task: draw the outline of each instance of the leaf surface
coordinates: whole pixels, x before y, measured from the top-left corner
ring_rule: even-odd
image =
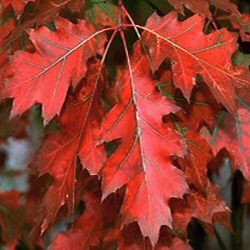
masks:
[[[21,51],[17,51],[12,58],[10,65],[14,71],[14,76],[8,80],[3,91],[3,97],[14,97],[14,102],[12,112],[12,116],[23,113],[35,103],[41,103],[43,106],[43,114],[45,121],[49,121],[57,114],[59,114],[65,99],[68,89],[71,84],[76,85],[86,73],[86,63],[88,59],[97,53],[99,47],[95,37],[91,37],[95,31],[94,27],[82,20],[76,25],[62,18],[56,22],[57,31],[52,33],[47,27],[42,27],[36,31],[31,29],[30,34],[30,38],[36,49],[36,53],[30,53]]]
[[[207,176],[207,165],[208,163],[212,158],[211,148],[210,147],[206,140],[203,138],[197,133],[191,130],[189,130],[186,135],[185,135],[188,147],[188,152],[186,156],[182,159],[179,160],[180,165],[183,167],[183,171],[185,172],[188,182],[191,183],[197,188],[202,191],[206,189],[208,179]]]
[[[172,63],[173,77],[174,84],[181,90],[186,98],[189,99],[193,88],[196,83],[196,78],[198,74],[202,76],[205,82],[217,100],[225,106],[231,113],[236,114],[236,101],[235,86],[247,86],[249,83],[246,73],[243,69],[234,67],[231,62],[231,58],[236,48],[237,36],[224,29],[219,30],[207,35],[203,34],[204,22],[204,18],[200,16],[196,15],[182,22],[177,21],[177,16],[175,12],[172,12],[162,18],[155,13],[148,19],[146,27],[146,32],[144,32],[143,40],[148,48],[151,60],[151,66],[154,71],[158,69],[161,64],[165,59],[170,58]],[[195,36],[195,40],[191,39]]]
[[[22,200],[22,194],[15,190],[11,190],[13,191],[2,192],[1,190],[0,195],[0,208],[1,206],[0,215],[0,222],[1,228],[4,228],[2,235],[3,240],[6,242],[8,247],[15,246],[17,243],[20,236],[22,232],[22,223],[24,222],[23,218],[24,212],[24,208],[22,205],[21,198]]]
[[[22,13],[25,6],[29,1],[35,1],[33,0],[2,0],[1,2],[5,8],[9,5],[11,5],[16,13],[19,14],[21,14]]]
[[[120,92],[120,102],[115,105],[108,114],[103,124],[102,139],[108,141],[120,139],[120,143],[117,149],[107,160],[102,170],[103,182],[103,196],[105,197],[109,194],[125,184],[128,184],[123,210],[125,217],[125,223],[137,221],[144,236],[148,236],[153,244],[157,242],[159,230],[162,225],[167,225],[171,227],[172,218],[168,204],[170,197],[180,197],[186,192],[187,188],[184,177],[182,172],[175,167],[170,160],[170,156],[176,154],[182,157],[186,151],[185,145],[176,131],[164,125],[162,121],[162,116],[178,110],[179,109],[156,90],[156,84],[151,78],[151,72],[147,58],[141,51],[139,43],[134,49],[131,65],[129,60],[129,72],[125,72],[118,80],[116,84]]]
[[[184,13],[184,7],[185,7],[190,10],[194,13],[202,14],[203,15],[210,19],[213,19],[210,9],[210,5],[212,5],[219,9],[223,10],[232,14],[239,14],[237,7],[237,6],[228,0],[198,0],[200,1],[192,0],[168,0],[169,3],[177,10],[182,13]]]
[[[87,168],[91,174],[97,174],[101,167],[106,155],[103,145],[98,145],[99,125],[101,119],[102,113],[94,110],[102,110],[101,104],[97,100],[96,85],[96,73],[97,67],[95,64],[90,67],[90,74],[88,74],[88,82],[85,82],[82,88],[79,92],[77,98],[70,96],[60,119],[62,130],[47,137],[44,143],[39,151],[33,161],[33,167],[36,167],[40,175],[48,173],[54,177],[55,181],[46,194],[44,202],[44,215],[42,229],[43,233],[54,219],[60,207],[67,203],[70,212],[74,212],[76,176],[77,157],[79,157],[84,168]],[[101,89],[102,79],[98,79],[99,92]]]
[[[188,223],[190,222],[192,218],[196,218],[211,225],[212,225],[216,215],[221,214],[228,215],[229,211],[230,211],[225,202],[222,198],[220,194],[219,187],[210,183],[208,183],[206,193],[208,194],[205,196],[197,192],[190,192],[190,194],[185,197],[185,201],[180,200],[176,201],[173,205],[174,228],[185,235],[187,230]]]
[[[212,137],[208,135],[206,137],[209,141],[213,150],[214,154],[217,154],[220,150],[225,149],[230,153],[234,162],[234,167],[240,169],[243,173],[244,177],[248,180],[250,180],[250,158],[249,156],[250,152],[249,148],[250,142],[250,135],[249,131],[250,127],[250,111],[246,107],[242,106],[238,109],[238,117],[235,121],[230,115],[225,112],[221,113],[219,120],[219,124],[214,132]]]
[[[91,247],[95,247],[99,249],[104,245],[104,242],[109,242],[105,238],[114,231],[114,225],[118,217],[121,204],[121,197],[117,194],[112,195],[102,203],[101,202],[100,196],[89,192],[85,193],[83,196],[85,203],[85,210],[81,216],[76,220],[70,230],[66,232],[60,233],[55,239],[49,249],[58,250],[63,249],[68,250],[72,249],[74,250],[91,249]]]
[[[62,233],[57,236],[50,247],[50,249],[54,250],[58,250],[62,249],[67,250],[74,249],[72,250],[90,249],[90,247],[98,245],[104,233],[102,213],[100,202],[100,200],[95,197],[87,196],[89,197],[85,197],[86,202],[86,206],[85,211],[77,221],[72,228],[65,233]]]

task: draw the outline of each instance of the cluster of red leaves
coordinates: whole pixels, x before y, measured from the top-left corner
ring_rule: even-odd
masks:
[[[43,178],[42,185],[49,186],[41,202],[37,206],[37,216],[30,234],[30,241],[43,247],[41,236],[58,221],[68,216],[72,217],[73,223],[67,231],[58,235],[51,244],[51,249],[110,249],[116,245],[120,249],[189,249],[187,227],[193,217],[199,219],[212,234],[215,221],[230,227],[229,215],[230,211],[220,193],[220,188],[211,181],[210,174],[218,169],[215,160],[222,151],[231,157],[234,169],[242,172],[246,180],[250,181],[250,114],[249,101],[250,79],[249,68],[232,63],[232,57],[238,48],[238,36],[249,42],[247,21],[249,16],[241,14],[231,1],[211,0],[171,0],[167,1],[179,12],[171,11],[162,17],[155,13],[147,19],[146,25],[137,25],[121,0],[118,5],[108,2],[69,0],[44,1],[2,0],[0,14],[4,21],[0,28],[1,35],[0,74],[0,91],[2,100],[13,97],[11,118],[21,115],[37,103],[41,104],[44,125],[48,125],[53,118],[60,122],[60,130],[47,136],[31,163],[31,169],[38,177]],[[6,216],[1,212],[0,222],[4,240],[10,247],[23,237],[19,231],[13,240],[9,240],[5,233]],[[21,202],[17,194],[3,193],[0,198],[10,207]],[[113,44],[117,42],[119,36],[124,51],[116,51]],[[25,206],[35,209],[34,199],[30,198]],[[123,58],[118,64],[112,56],[112,52]],[[222,21],[228,22],[228,28],[218,28]],[[190,17],[184,17],[187,9],[195,13]],[[129,34],[135,32],[136,41],[132,43]],[[179,20],[178,12],[182,13],[183,22]],[[8,196],[17,201],[6,200]],[[34,197],[34,189],[29,194]],[[20,205],[22,210],[26,203]],[[52,177],[53,181],[45,177]]]

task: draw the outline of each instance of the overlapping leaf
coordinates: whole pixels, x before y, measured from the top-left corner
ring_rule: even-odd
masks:
[[[188,181],[200,190],[205,190],[207,183],[208,179],[207,178],[207,166],[209,162],[212,158],[212,154],[209,145],[204,138],[203,138],[197,133],[191,130],[189,130],[185,136],[187,141],[188,147],[188,153],[185,157],[184,159],[180,159],[179,161],[186,175]]]
[[[99,198],[94,197],[90,196],[86,197],[85,195],[86,206],[86,210],[83,214],[77,221],[74,225],[68,232],[59,234],[53,242],[49,249],[58,250],[62,249],[67,250],[71,250],[73,246],[75,250],[90,249],[91,246],[98,246],[104,236],[105,228],[104,230],[103,223],[102,209]]]
[[[172,218],[168,204],[170,197],[180,197],[186,192],[187,188],[183,174],[170,162],[170,156],[175,154],[181,156],[185,154],[185,146],[177,132],[165,126],[162,121],[162,116],[178,110],[175,106],[157,91],[155,83],[151,78],[151,73],[147,58],[141,51],[139,44],[134,49],[130,72],[126,72],[116,83],[120,92],[120,102],[116,104],[108,114],[102,126],[103,132],[103,140],[110,141],[120,138],[120,143],[117,149],[107,160],[102,170],[103,182],[103,192],[105,197],[109,194],[125,184],[128,184],[125,201],[123,208],[123,212],[126,218],[125,222],[137,221],[141,229],[144,236],[148,236],[154,245],[157,241],[160,227],[165,224],[171,227]]]
[[[209,141],[215,154],[217,154],[220,150],[225,149],[230,153],[232,157],[234,162],[234,166],[242,171],[245,178],[250,180],[250,165],[249,150],[250,136],[249,132],[250,120],[250,111],[245,107],[243,106],[238,109],[238,117],[235,121],[230,115],[223,111],[218,118],[218,123],[214,131],[213,137],[207,136],[206,137]]]
[[[20,114],[32,106],[35,102],[43,104],[43,115],[45,120],[49,121],[57,114],[59,114],[67,93],[68,87],[72,84],[77,84],[86,73],[86,63],[89,58],[97,53],[99,47],[96,38],[92,36],[95,30],[91,24],[81,21],[76,25],[64,19],[59,19],[56,23],[57,31],[53,32],[45,27],[41,27],[38,31],[30,30],[30,37],[36,49],[34,54],[21,51],[16,52],[11,61],[10,65],[14,71],[14,76],[8,80],[3,91],[3,97],[14,97],[14,102],[12,111],[12,115]]]
[[[54,1],[48,1],[36,2],[35,12],[33,13],[26,14],[25,17],[22,17],[22,22],[19,21],[18,25],[13,30],[13,32],[6,37],[1,41],[0,42],[0,46],[2,50],[6,50],[17,41],[21,40],[22,47],[23,45],[22,38],[24,33],[25,33],[31,29],[31,28],[36,27],[47,24],[48,22],[52,22],[57,19],[60,12],[67,4],[74,4],[76,0],[58,0]],[[26,19],[26,15],[29,17],[27,18]]]
[[[160,250],[173,250],[177,249],[184,250],[191,250],[191,248],[188,243],[184,241],[179,238],[172,235],[168,231],[163,233],[160,242],[159,241],[155,247],[154,247],[147,241],[143,239],[142,235],[138,234],[138,229],[137,231],[135,225],[131,225],[134,227],[126,228],[126,232],[123,232],[123,236],[119,241],[119,249],[124,250],[131,250],[129,249],[138,250],[153,250],[151,249]],[[133,235],[133,237],[130,236]]]
[[[36,14],[29,19],[24,16],[18,25],[11,19],[2,26],[4,40],[0,38],[0,46],[4,52],[0,58],[0,91],[4,82],[2,97],[14,98],[12,115],[21,114],[35,103],[42,103],[43,117],[47,123],[57,114],[62,128],[54,134],[49,134],[32,162],[40,177],[49,173],[53,178],[53,182],[49,187],[42,202],[38,222],[42,234],[54,222],[60,209],[65,205],[72,215],[80,200],[85,200],[85,210],[73,223],[68,232],[59,234],[51,245],[51,249],[74,249],[103,248],[109,249],[115,245],[122,249],[189,249],[188,242],[173,236],[172,227],[186,238],[188,224],[194,218],[201,220],[207,227],[215,222],[215,217],[224,222],[222,215],[228,216],[229,210],[219,193],[219,188],[209,182],[207,170],[208,164],[219,151],[226,149],[231,155],[235,166],[250,180],[249,162],[249,105],[238,98],[239,93],[245,97],[249,95],[249,64],[246,55],[234,54],[234,61],[245,68],[235,67],[230,60],[237,47],[237,35],[224,29],[205,34],[205,18],[213,19],[209,9],[211,5],[230,14],[229,20],[238,20],[238,11],[235,5],[228,1],[214,0],[168,0],[176,9],[183,12],[185,7],[204,16],[195,15],[181,22],[174,11],[163,17],[152,14],[145,26],[136,25],[124,7],[110,2],[98,3],[75,0],[38,1],[30,6],[36,6]],[[8,49],[11,43],[31,27],[41,27],[28,33],[36,51],[32,53],[18,51],[9,57],[10,62],[6,68]],[[94,190],[98,189],[98,197],[85,195],[83,177],[85,171],[97,176]],[[92,57],[103,50],[105,39],[96,36],[111,30],[115,30],[107,46],[100,65]],[[2,6],[12,5],[18,19],[28,1],[16,1],[4,0]],[[132,47],[126,45],[125,32],[131,28],[136,32],[139,41]],[[229,111],[223,119],[217,125],[214,116],[225,108]],[[207,135],[205,140],[200,132],[201,126],[207,126],[210,131],[214,130],[213,136]],[[233,26],[241,31],[243,39],[248,32],[241,24],[232,22]],[[125,48],[126,61],[115,45],[121,41]],[[108,78],[101,69],[107,61],[111,73]],[[51,21],[55,22],[55,32],[43,26]],[[112,107],[105,115],[100,100]],[[113,65],[112,59],[119,56],[124,65]],[[122,38],[111,45],[114,37],[119,32]],[[95,25],[76,19],[85,17]],[[110,202],[111,197],[118,195],[120,199]],[[58,15],[73,20],[78,24],[74,24]],[[94,26],[99,27],[111,27],[96,31]],[[130,46],[133,42],[128,34],[127,39]],[[109,79],[117,79],[112,85]],[[240,86],[247,91],[240,92]],[[1,218],[4,226],[6,220]],[[112,152],[110,145],[115,146]]]
[[[2,0],[1,2],[5,8],[10,5],[12,6],[14,10],[17,14],[21,14],[22,13],[25,6],[29,1],[35,1],[33,0]]]
[[[209,10],[210,5],[212,5],[219,9],[223,10],[230,13],[231,14],[235,15],[239,15],[239,10],[238,12],[237,6],[228,0],[202,0],[198,1],[194,0],[168,0],[169,3],[177,10],[182,13],[184,13],[184,7],[185,7],[195,13],[201,14],[206,16],[207,18],[212,19],[212,15],[210,9]]]
[[[196,218],[200,220],[209,224],[212,224],[215,218],[216,214],[221,214],[228,215],[230,210],[227,206],[225,202],[222,198],[219,191],[219,187],[208,182],[207,189],[207,195],[205,196],[200,194],[196,192],[191,192],[186,198],[185,196],[185,201],[176,200],[173,207],[173,211],[174,223],[175,229],[182,233],[186,234],[186,230],[188,225],[192,218]],[[228,221],[225,221],[225,224],[228,224]]]
[[[250,42],[250,14],[242,14],[240,18],[237,18],[233,25],[235,28],[239,29],[240,35],[242,40],[246,42]]]
[[[85,178],[83,185],[85,185],[83,197],[82,197],[85,203],[85,208],[83,213],[74,223],[71,229],[58,235],[50,247],[50,249],[56,250],[62,249],[69,250],[73,248],[74,250],[91,249],[92,247],[99,248],[104,248],[105,244],[113,243],[117,238],[112,236],[108,238],[108,235],[112,235],[114,231],[118,231],[115,226],[116,221],[119,217],[119,213],[122,201],[122,195],[118,194],[114,194],[110,196],[103,202],[101,202],[101,196],[99,190],[93,185],[93,181],[91,178],[87,181]],[[90,185],[86,186],[86,181]],[[93,188],[91,191],[91,185]]]
[[[73,212],[74,208],[77,157],[79,157],[84,168],[87,168],[91,174],[97,174],[102,165],[106,154],[103,146],[97,145],[97,140],[99,135],[98,128],[102,113],[102,109],[101,105],[97,100],[97,90],[100,91],[103,80],[101,77],[97,83],[96,73],[97,67],[95,64],[90,67],[90,72],[88,75],[88,80],[83,86],[76,98],[70,95],[60,119],[62,130],[59,132],[48,137],[37,154],[33,161],[34,168],[36,165],[40,176],[41,175],[48,173],[54,177],[55,181],[46,194],[44,202],[44,215],[42,229],[43,232],[54,219],[60,207],[67,203],[69,211]]]
[[[215,116],[216,112],[218,112],[220,105],[216,105],[216,103],[214,99],[205,85],[199,87],[201,88],[197,88],[194,94],[190,104],[184,103],[188,107],[186,112],[182,110],[176,114],[177,116],[177,120],[173,126],[177,126],[180,131],[185,139],[187,144],[187,153],[184,158],[180,158],[178,161],[186,175],[188,182],[201,192],[206,192],[207,185],[208,181],[208,164],[213,158],[212,150],[210,144],[201,136],[199,132],[201,128],[204,124],[209,128],[213,128],[215,125]]]
[[[148,48],[151,60],[152,69],[156,70],[166,58],[170,58],[172,62],[173,78],[174,83],[183,93],[188,100],[194,85],[196,84],[196,77],[199,73],[203,78],[218,102],[222,103],[231,113],[236,114],[236,101],[235,86],[245,86],[250,84],[243,69],[239,69],[234,67],[231,62],[231,58],[236,48],[237,36],[224,29],[219,30],[207,35],[203,34],[204,20],[201,16],[196,15],[182,22],[178,22],[176,13],[172,12],[162,18],[155,14],[148,19],[143,39],[144,42]]]
[[[21,202],[22,194],[17,191],[13,190],[13,191],[4,192],[0,192],[0,204],[1,208],[0,213],[0,224],[2,229],[4,229],[2,233],[2,240],[6,241],[8,247],[15,247],[22,232],[21,230],[22,226],[24,211],[24,207],[23,207]]]

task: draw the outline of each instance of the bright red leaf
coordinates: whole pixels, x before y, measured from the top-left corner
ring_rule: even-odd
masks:
[[[238,69],[233,66],[231,62],[232,55],[236,49],[237,36],[224,29],[219,30],[207,35],[203,34],[204,20],[201,16],[196,15],[182,22],[177,21],[177,13],[173,12],[163,17],[154,14],[148,19],[143,38],[144,42],[148,48],[150,56],[152,68],[155,72],[165,59],[170,58],[172,63],[173,77],[174,84],[181,90],[187,99],[189,99],[193,88],[196,83],[196,76],[200,73],[218,102],[222,103],[228,110],[234,114],[236,113],[236,105],[235,101],[236,97],[235,90],[235,86],[245,86],[250,85],[244,73],[243,69]],[[195,41],[189,38],[195,36]]]
[[[49,189],[45,197],[43,207],[44,216],[42,226],[42,233],[53,222],[60,207],[67,203],[70,212],[74,212],[75,200],[76,168],[77,164],[77,158],[79,157],[83,167],[88,169],[91,174],[97,174],[101,167],[106,155],[103,145],[98,145],[99,127],[98,129],[102,114],[102,108],[97,99],[96,87],[100,92],[103,79],[100,77],[97,83],[96,75],[92,73],[99,70],[96,64],[90,66],[87,82],[83,82],[83,87],[79,92],[77,98],[70,96],[61,115],[60,122],[62,127],[61,131],[47,137],[46,140],[34,159],[33,163],[40,175],[48,173],[54,177],[55,183]],[[101,112],[97,112],[98,108]],[[55,198],[55,193],[57,194]]]
[[[10,66],[14,71],[14,76],[7,81],[3,93],[3,97],[14,97],[14,102],[12,112],[12,116],[19,114],[25,111],[35,103],[41,103],[43,106],[43,114],[45,121],[49,121],[57,114],[59,114],[65,99],[68,89],[71,84],[75,85],[86,75],[86,63],[89,58],[95,55],[98,51],[99,46],[97,40],[94,36],[95,29],[91,24],[81,21],[76,25],[64,19],[60,18],[55,24],[57,28],[56,32],[50,31],[47,27],[42,27],[36,31],[31,29],[30,34],[30,38],[36,49],[36,53],[31,53],[20,51],[16,52],[11,60]]]
[[[162,225],[167,225],[171,227],[172,218],[168,204],[168,200],[172,197],[181,197],[187,190],[183,173],[176,168],[171,162],[169,156],[175,154],[183,157],[185,150],[185,146],[177,132],[165,126],[162,121],[162,116],[177,111],[176,107],[156,90],[156,83],[150,78],[151,72],[149,66],[147,57],[141,51],[139,44],[135,47],[131,65],[129,64],[130,72],[126,72],[116,83],[120,91],[120,102],[114,106],[107,116],[103,124],[103,140],[110,141],[120,138],[120,143],[117,149],[107,160],[102,170],[103,182],[103,189],[104,197],[124,185],[128,184],[123,211],[126,217],[125,222],[137,221],[141,229],[144,236],[148,236],[154,245],[157,242],[159,230]]]
[[[26,247],[34,249],[47,247],[47,236],[51,241],[49,249],[105,249],[138,250],[189,249],[199,243],[200,237],[196,236],[197,222],[188,227],[193,218],[197,218],[208,233],[214,232],[214,223],[224,224],[230,232],[234,231],[233,242],[238,232],[237,219],[240,213],[240,222],[244,215],[241,202],[248,202],[248,184],[250,180],[249,155],[250,135],[249,60],[247,43],[249,30],[248,15],[240,14],[236,5],[227,0],[168,0],[169,4],[184,15],[179,15],[159,1],[136,1],[135,7],[122,1],[49,0],[45,1],[3,0],[0,5],[0,97],[13,99],[11,116],[22,115],[6,123],[11,107],[11,101],[7,100],[0,105],[0,180],[6,176],[11,179],[24,170],[10,170],[2,145],[12,137],[23,136],[32,143],[44,132],[45,138],[31,164],[36,177],[29,176],[26,184],[31,188],[21,196],[19,192],[0,192],[0,244],[14,249]],[[243,183],[242,175],[223,176],[223,182],[233,181],[233,185],[224,185],[222,189],[232,186],[233,231],[229,222],[230,211],[220,193],[220,187],[210,183],[225,156],[232,159],[233,168],[241,170],[246,180],[243,199],[238,189]],[[54,237],[54,223],[64,223],[63,217],[70,228]],[[39,108],[29,108],[36,103],[42,104],[42,115]],[[185,7],[195,14],[190,17],[186,17]],[[42,117],[46,123],[52,122],[42,129]],[[162,15],[152,14],[154,10]],[[42,236],[46,232],[46,241]]]

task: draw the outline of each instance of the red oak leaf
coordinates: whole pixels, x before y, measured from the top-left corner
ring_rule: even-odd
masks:
[[[212,224],[212,221],[214,214],[224,212],[228,214],[230,210],[227,206],[225,202],[222,198],[220,194],[219,187],[215,185],[209,184],[207,188],[207,197],[205,198],[198,194],[199,193],[194,193],[190,195],[190,206],[195,209],[193,216],[201,220],[210,224]]]
[[[208,88],[204,85],[194,93],[193,97],[190,101],[191,105],[189,105],[186,112],[184,112],[178,113],[178,115],[181,119],[186,127],[195,131],[198,132],[204,124],[210,128],[212,129],[214,126],[216,122],[216,115],[221,109],[221,105],[217,104],[216,100],[215,99],[212,95]]]
[[[54,240],[50,247],[51,250],[75,250],[90,249],[91,246],[99,246],[100,241],[103,237],[104,232],[102,216],[102,212],[100,203],[100,199],[90,196],[86,197],[85,195],[86,207],[84,213],[79,217],[77,221],[71,229],[64,233],[59,234]]]
[[[64,233],[59,234],[55,239],[49,249],[56,250],[74,250],[91,249],[91,247],[98,247],[99,250],[101,244],[103,244],[105,237],[110,234],[114,230],[113,225],[115,223],[121,204],[121,198],[117,193],[111,196],[102,203],[100,198],[90,192],[84,195],[85,206],[85,210],[81,216],[76,220],[71,229]]]
[[[168,200],[172,197],[181,197],[186,192],[187,188],[184,177],[182,172],[172,165],[169,156],[175,154],[183,156],[186,150],[183,142],[177,132],[163,124],[161,116],[177,111],[178,108],[169,101],[156,90],[156,84],[152,79],[147,57],[141,51],[139,44],[134,48],[133,61],[128,60],[129,68],[129,72],[125,72],[117,82],[118,88],[120,91],[120,102],[115,105],[108,114],[102,126],[103,132],[103,140],[110,141],[120,138],[120,143],[117,149],[107,160],[102,170],[103,182],[103,196],[105,197],[109,194],[125,184],[128,184],[125,201],[123,208],[123,212],[125,216],[125,223],[137,221],[144,236],[148,236],[154,245],[157,242],[159,230],[162,225],[167,225],[171,227],[172,218],[168,204]]]
[[[13,98],[12,116],[22,114],[21,118],[7,121],[11,108],[11,101],[7,100],[0,105],[0,144],[12,136],[33,138],[33,129],[36,125],[36,110],[27,110],[36,103],[41,104],[44,121],[57,120],[60,127],[54,133],[47,134],[31,165],[37,176],[28,180],[29,191],[23,194],[13,191],[0,194],[0,246],[12,248],[45,248],[47,244],[42,235],[55,222],[61,222],[61,216],[67,217],[68,230],[57,235],[48,249],[82,250],[86,249],[157,250],[190,250],[189,239],[195,248],[197,227],[192,222],[192,231],[188,229],[191,220],[199,220],[207,230],[213,233],[216,221],[231,229],[229,221],[230,211],[220,194],[219,186],[212,184],[209,179],[223,159],[223,153],[230,155],[235,168],[242,171],[246,181],[238,175],[234,180],[232,209],[241,208],[240,200],[249,204],[250,162],[250,105],[249,58],[247,44],[249,28],[249,15],[240,14],[236,6],[228,0],[169,0],[170,4],[183,14],[193,12],[200,14],[189,17],[179,16],[176,11],[163,16],[170,8],[162,9],[161,1],[136,1],[136,6],[124,5],[122,1],[50,0],[41,1],[27,0],[0,0],[0,98]],[[0,146],[0,180],[6,176],[11,179],[12,174],[5,159],[5,154]],[[149,17],[137,10],[145,7],[149,12],[151,7],[161,13],[161,17],[155,14]],[[235,191],[242,187],[245,181],[243,197]],[[46,234],[52,239],[55,230]],[[137,25],[148,19],[146,25]],[[214,27],[228,27],[218,30]],[[31,222],[34,216],[37,222]]]
[[[2,0],[1,2],[5,8],[9,5],[11,5],[13,8],[16,14],[20,14],[22,13],[25,6],[28,2],[33,1],[35,0]]]
[[[120,230],[119,234],[117,237],[117,241],[119,246],[119,250],[174,250],[176,249],[181,250],[191,250],[191,248],[188,243],[181,240],[174,236],[168,228],[164,227],[161,228],[159,240],[154,248],[150,242],[147,238],[145,239],[141,233],[137,223],[132,223],[130,224],[125,226],[122,231]]]
[[[4,85],[3,82],[6,76],[5,71],[6,66],[8,59],[7,52],[3,50],[3,48],[2,44],[5,38],[14,30],[15,26],[15,19],[13,18],[5,18],[0,8],[0,20],[6,20],[0,26],[0,35],[1,33],[0,42],[0,82],[0,89],[1,91]]]
[[[3,241],[7,242],[6,243],[6,246],[9,247],[13,246],[13,249],[15,249],[14,246],[16,246],[20,237],[22,233],[22,228],[24,221],[24,207],[22,204],[22,195],[20,192],[13,190],[14,191],[0,192],[0,208],[1,206],[0,215],[0,224],[2,231],[2,235]]]
[[[172,82],[172,77],[171,79],[172,74],[170,70],[166,69],[161,65],[160,70],[156,71],[158,76],[160,72],[159,86],[163,94],[174,101],[181,109],[176,115],[178,116],[178,120],[180,120],[183,126],[194,131],[198,132],[205,123],[209,128],[213,128],[216,120],[215,116],[223,107],[219,104],[218,104],[206,85],[201,82],[197,88],[196,86],[193,92],[189,104],[187,101],[182,95],[179,90],[175,88]]]
[[[0,26],[1,37],[0,40],[0,44],[2,44],[2,40],[11,32],[12,32],[15,27],[15,25],[16,23],[14,18],[8,18],[4,17],[4,16],[1,11],[0,9],[0,20],[4,20],[4,21]],[[2,48],[1,49],[2,51]]]
[[[85,5],[85,0],[69,0],[67,5],[68,9],[72,11],[73,12],[77,12],[81,11],[81,10]]]
[[[205,85],[202,89],[198,89],[195,94],[191,100],[191,104],[187,105],[188,107],[186,112],[181,111],[176,114],[179,120],[174,122],[173,126],[177,126],[185,139],[187,143],[188,152],[183,159],[181,157],[178,161],[183,171],[186,175],[188,182],[193,185],[202,192],[205,192],[206,187],[208,179],[207,174],[207,170],[208,164],[213,158],[212,150],[209,143],[201,136],[199,132],[201,128],[205,123],[209,128],[213,128],[215,124],[215,113],[216,108],[213,109],[214,100]],[[206,95],[202,92],[204,91],[205,89]]]
[[[232,24],[234,28],[239,29],[240,34],[241,38],[243,41],[250,42],[250,14],[243,14],[239,17],[237,17],[232,20]]]
[[[250,157],[249,159],[250,151],[249,147],[250,143],[250,132],[249,134],[250,126],[250,110],[244,107],[240,107],[238,110],[238,117],[235,121],[230,115],[225,112],[221,113],[218,119],[218,123],[215,128],[213,136],[205,135],[204,130],[203,131],[203,135],[208,139],[210,143],[214,153],[216,154],[223,148],[227,150],[231,155],[234,162],[234,166],[242,171],[245,178],[250,180]]]
[[[185,7],[195,13],[201,14],[206,16],[207,18],[212,19],[212,15],[210,11],[210,5],[212,5],[219,9],[223,10],[232,14],[240,15],[238,9],[236,5],[230,2],[230,0],[198,0],[200,1],[192,0],[168,0],[169,3],[178,11],[182,13],[184,13],[184,7]]]
[[[123,229],[116,232],[117,233],[116,238],[118,238],[119,245],[119,249],[124,250],[130,250],[128,249],[136,250],[140,250],[144,249],[146,250],[150,250],[152,249],[151,245],[149,241],[144,239],[143,236],[140,231],[139,227],[137,223],[131,223],[131,224],[124,226]],[[133,237],[130,236],[133,235]]]
[[[55,24],[57,28],[57,32],[51,32],[48,28],[42,27],[36,31],[31,29],[30,33],[30,37],[37,51],[33,54],[21,51],[16,52],[13,57],[10,65],[14,70],[14,76],[8,80],[3,91],[3,97],[14,97],[14,102],[12,112],[12,116],[23,112],[32,106],[36,102],[43,104],[43,113],[45,121],[51,120],[55,115],[59,113],[64,102],[70,84],[77,84],[86,73],[86,62],[89,58],[97,53],[98,49],[97,39],[93,35],[95,31],[94,27],[82,20],[76,25],[64,19],[59,19]]]
[[[224,201],[221,196],[219,191],[219,187],[208,182],[206,193],[208,194],[205,196],[200,194],[196,192],[192,192],[186,196],[185,201],[179,200],[173,201],[173,211],[174,225],[175,229],[186,235],[188,223],[190,222],[192,218],[196,218],[204,222],[209,224],[213,224],[214,217],[218,214],[229,214],[230,209],[229,209]],[[225,224],[229,224],[228,220]]]
[[[138,233],[139,232],[134,230],[134,231],[131,230],[126,232],[127,233],[126,238],[123,235],[124,239],[119,239],[119,250],[154,250],[152,249],[159,250],[190,250],[192,249],[188,243],[189,242],[185,242],[178,238],[171,235],[163,235],[164,239],[164,241],[162,242],[158,242],[156,246],[154,247],[151,246],[148,241],[145,241],[142,236],[138,237],[137,238]]]
[[[35,27],[39,27],[55,20],[58,16],[59,13],[62,8],[64,8],[67,3],[72,3],[75,1],[65,0],[56,0],[56,2],[50,1],[42,1],[36,2],[36,13],[30,20],[30,18],[22,20],[22,22],[17,25],[11,34],[4,39],[0,42],[0,46],[3,50],[7,49],[11,46],[13,46],[13,42],[15,42],[21,39],[22,39],[22,34],[31,28],[35,26]]]
[[[209,4],[208,0],[202,0],[198,1],[194,0],[168,0],[169,4],[171,4],[178,12],[183,13],[184,13],[184,7],[185,7],[195,13],[203,14],[204,15],[210,19],[212,19],[212,17],[211,13],[209,9]]]
[[[3,54],[0,54],[0,90],[1,92],[4,87],[4,83],[3,82],[6,76],[5,72],[6,66],[6,62],[8,58],[6,54],[5,53],[1,53]]]
[[[212,158],[212,154],[211,149],[209,145],[206,140],[199,135],[199,133],[189,130],[185,136],[187,142],[188,148],[188,153],[184,158],[179,160],[179,162],[183,168],[184,173],[185,172],[188,182],[191,183],[197,188],[203,192],[206,188],[208,179],[207,176],[207,165]]]
[[[249,82],[246,77],[245,72],[242,68],[238,69],[232,65],[231,60],[232,55],[236,49],[237,36],[224,29],[219,30],[207,35],[203,34],[204,21],[203,17],[196,15],[182,22],[177,21],[177,13],[172,12],[162,18],[155,13],[148,19],[143,38],[144,43],[148,48],[151,60],[151,66],[154,71],[158,68],[165,59],[170,58],[172,62],[173,78],[174,83],[183,93],[188,100],[192,90],[196,82],[197,73],[201,75],[213,94],[216,98],[218,102],[222,103],[228,110],[234,114],[236,113],[235,92],[235,86],[248,86]],[[189,38],[195,36],[195,40]]]
[[[54,219],[60,207],[67,203],[70,213],[74,208],[76,173],[77,157],[79,157],[84,168],[87,168],[91,174],[97,174],[105,158],[106,154],[103,146],[97,144],[97,139],[99,135],[99,130],[98,125],[102,115],[100,111],[103,109],[97,99],[97,94],[95,90],[101,91],[102,79],[99,80],[97,89],[97,82],[96,73],[97,69],[96,65],[92,65],[89,69],[88,80],[79,92],[77,99],[70,95],[60,119],[62,129],[60,132],[48,136],[33,161],[33,167],[37,166],[40,175],[48,173],[54,177],[55,183],[49,189],[45,197],[44,204],[44,215],[42,227],[42,233],[46,230],[48,226]]]
[[[224,11],[229,12],[235,15],[239,15],[240,14],[236,5],[229,0],[209,0],[212,5],[219,9],[224,10]]]

